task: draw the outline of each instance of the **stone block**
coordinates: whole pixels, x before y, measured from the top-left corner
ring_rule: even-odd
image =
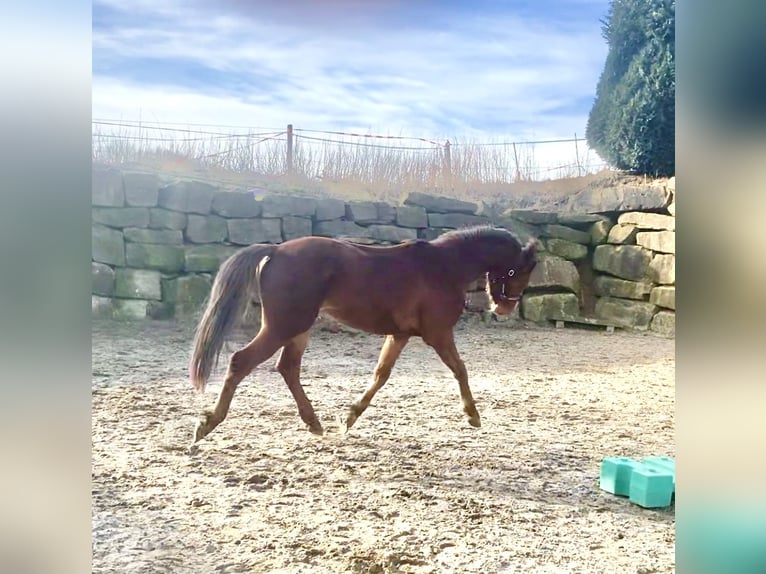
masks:
[[[650,326],[651,330],[667,337],[674,337],[675,333],[675,312],[671,311],[663,311],[661,310],[654,315]]]
[[[308,197],[293,195],[282,195],[275,194],[264,196],[261,201],[262,209],[261,216],[265,218],[280,218],[284,216],[293,216],[311,218],[315,215],[316,211],[317,203],[316,199]]]
[[[92,210],[92,220],[96,223],[115,228],[123,228],[127,227],[142,228],[148,227],[150,218],[148,208],[142,207],[134,207],[112,208],[94,207]]]
[[[590,187],[583,190],[568,199],[566,207],[567,211],[594,214],[611,212],[644,211],[660,210],[666,208],[670,200],[670,191],[662,187],[647,185],[640,185],[620,183],[612,186],[602,187]]]
[[[645,300],[652,290],[653,284],[642,281],[631,281],[606,275],[598,275],[593,282],[594,294],[598,296],[603,296],[639,300]]]
[[[191,274],[171,279],[163,280],[163,300],[174,305],[176,317],[195,315],[202,312],[206,300],[212,287],[212,279],[210,276],[201,274]]]
[[[675,286],[659,286],[651,290],[649,301],[660,307],[674,310],[676,309],[675,302]]]
[[[671,254],[675,254],[675,231],[658,231],[656,232],[640,232],[636,234],[636,244],[656,252]]]
[[[216,273],[223,262],[239,250],[239,248],[231,246],[212,244],[185,247],[185,261],[184,270],[188,272],[201,272]]]
[[[131,299],[112,299],[112,318],[119,321],[142,320],[147,318],[147,311],[149,304],[149,300]]]
[[[591,213],[581,213],[563,212],[558,214],[558,223],[564,225],[587,229],[594,223],[601,221],[610,221],[608,217],[599,214]]]
[[[180,230],[160,229],[125,228],[123,232],[124,237],[126,241],[134,243],[143,243],[164,244],[179,245],[183,243],[183,234]]]
[[[551,253],[572,261],[578,261],[586,258],[588,254],[588,250],[587,246],[579,243],[575,243],[567,240],[555,238],[545,240],[546,249]]]
[[[354,222],[339,220],[323,221],[318,222],[314,225],[313,234],[318,236],[333,237],[371,238],[371,233],[369,228],[361,226]]]
[[[111,267],[102,263],[92,262],[92,294],[98,296],[109,297],[113,295],[114,291],[115,272]]]
[[[483,216],[479,216],[462,213],[428,213],[428,219],[429,227],[448,228],[456,229],[466,227],[478,225],[484,225],[489,223],[489,219]]]
[[[645,330],[649,328],[652,319],[658,308],[653,304],[648,302],[608,297],[601,297],[597,299],[595,307],[595,313],[597,317],[617,326]]]
[[[650,280],[661,285],[674,285],[675,281],[675,255],[669,254],[657,254],[652,259],[649,265],[647,276]]]
[[[143,173],[133,172],[135,173],[123,173],[126,203],[128,206],[141,207],[157,207],[159,198],[159,189],[161,184],[159,176],[155,174]]]
[[[648,249],[635,245],[600,245],[595,247],[593,257],[593,268],[620,278],[636,281],[644,280],[652,258],[652,254]]]
[[[259,243],[281,243],[283,240],[280,219],[229,219],[227,222],[229,242],[238,245],[249,245]]]
[[[122,232],[106,227],[99,225],[94,225],[92,228],[92,260],[97,262],[115,266],[124,266],[126,261],[125,256],[125,246]]]
[[[528,209],[509,209],[502,213],[502,217],[516,219],[525,223],[534,225],[549,224],[556,224],[560,218],[556,212],[532,210]]]
[[[356,222],[360,224],[367,224],[376,223],[381,224],[392,223],[396,216],[394,208],[390,205],[383,202],[361,201],[355,201],[346,203],[345,216],[347,220]]]
[[[611,228],[607,239],[607,243],[614,244],[634,244],[636,235],[638,231],[637,227],[630,224],[620,224],[618,223]]]
[[[281,218],[282,234],[284,241],[312,235],[312,223],[311,219],[305,217],[289,216],[284,216]]]
[[[606,219],[603,219],[591,224],[590,231],[590,245],[598,245],[607,243],[609,233],[613,226],[610,220]]]
[[[203,182],[191,181],[177,181],[166,186],[160,189],[158,205],[163,208],[186,213],[194,213],[204,215],[211,213],[212,203],[213,198],[218,189],[217,187]]]
[[[161,301],[150,301],[147,303],[146,314],[149,318],[157,320],[168,320],[174,318],[175,314],[175,305],[172,303]]]
[[[512,232],[523,244],[531,238],[537,238],[539,234],[536,228],[525,222],[515,218],[501,217],[495,222],[496,226],[500,227]]]
[[[590,244],[591,238],[590,233],[578,230],[561,225],[553,224],[543,226],[541,236],[546,237],[561,239],[571,242],[586,245]]]
[[[656,213],[638,212],[628,212],[621,214],[618,218],[618,224],[628,224],[636,226],[640,230],[675,230],[675,218],[670,216]]]
[[[579,316],[579,306],[578,297],[572,293],[531,294],[523,294],[521,305],[521,315],[524,319],[536,322],[541,322],[549,320],[569,320]]]
[[[541,289],[556,288],[569,290],[576,294],[580,293],[580,279],[579,274],[575,266],[572,262],[560,257],[546,254],[540,257],[536,266],[530,276],[529,289]]]
[[[316,211],[314,217],[316,221],[325,221],[339,219],[345,216],[346,210],[346,205],[344,201],[332,198],[323,198],[316,201]]]
[[[133,268],[157,270],[170,273],[179,272],[183,269],[185,261],[184,251],[183,246],[155,244],[128,243],[126,246],[126,257],[127,265]]]
[[[115,273],[115,282],[114,295],[119,298],[130,299],[161,300],[161,276],[159,271],[155,271],[139,269],[118,268]]]
[[[112,318],[113,311],[112,300],[111,298],[102,296],[92,295],[92,310],[91,317]]]
[[[430,213],[452,213],[475,214],[478,208],[477,203],[450,198],[426,194],[418,192],[410,192],[403,202],[406,205],[411,205],[423,207]]]
[[[261,203],[256,200],[253,192],[245,191],[219,191],[214,194],[211,209],[214,214],[229,218],[251,218],[260,216],[262,211]]]
[[[149,226],[152,229],[165,229],[182,231],[186,228],[188,220],[187,214],[160,208],[153,208],[149,210],[150,217]]]
[[[190,213],[185,231],[185,237],[188,242],[200,244],[209,243],[219,243],[223,242],[227,239],[228,233],[227,220],[217,215],[211,215],[203,216]]]
[[[124,187],[122,174],[119,170],[111,168],[95,167],[92,170],[92,206],[115,207],[122,207],[125,203]]]
[[[420,229],[428,227],[428,218],[426,210],[424,208],[416,206],[408,206],[404,205],[396,207],[396,224],[401,227],[414,228]]]

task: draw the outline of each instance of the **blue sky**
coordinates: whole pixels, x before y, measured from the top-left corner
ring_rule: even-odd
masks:
[[[225,0],[210,3],[202,0],[93,0],[93,117],[136,120],[281,128],[289,122],[300,128],[417,136],[435,139],[514,140],[582,137],[607,49],[600,30],[609,0],[436,1],[362,0],[297,1]]]

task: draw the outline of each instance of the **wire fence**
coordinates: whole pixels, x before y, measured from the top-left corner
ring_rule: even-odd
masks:
[[[454,139],[440,142],[429,138],[293,128],[225,126],[204,124],[152,123],[107,119],[92,119],[92,154],[94,160],[107,163],[127,163],[170,158],[187,160],[203,166],[272,176],[295,175],[315,180],[351,180],[363,182],[385,182],[391,185],[446,185],[481,183],[508,183],[566,178],[594,173],[609,168],[579,137],[530,141],[490,141],[482,142]]]

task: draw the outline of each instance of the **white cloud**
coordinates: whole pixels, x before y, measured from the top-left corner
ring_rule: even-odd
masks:
[[[456,136],[477,139],[545,139],[583,135],[589,109],[576,109],[592,97],[606,52],[597,22],[582,30],[521,19],[510,14],[502,18],[471,17],[438,30],[425,25],[396,28],[363,26],[359,31],[344,29],[344,34],[322,34],[309,27],[292,25],[282,19],[269,21],[229,14],[212,16],[185,12],[179,4],[141,0],[131,8],[148,14],[140,26],[93,30],[94,62],[103,62],[105,71],[93,76],[93,117],[136,119],[140,117],[157,121],[282,127],[289,122],[304,128],[365,131],[443,139]],[[228,93],[218,85],[187,87],[174,80],[172,65],[164,82],[152,84],[121,74],[120,62],[137,58],[147,66],[153,59],[186,61],[252,84],[248,90]],[[152,14],[177,22],[175,26],[154,22]],[[107,5],[120,6],[117,0],[106,0]]]

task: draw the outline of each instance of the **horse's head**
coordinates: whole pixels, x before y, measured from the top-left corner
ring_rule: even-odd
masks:
[[[534,240],[530,239],[527,243],[517,254],[516,258],[508,266],[493,268],[487,274],[487,291],[491,298],[491,310],[498,315],[506,315],[511,313],[519,303],[522,293],[529,283],[530,275],[537,263],[536,246]]]

